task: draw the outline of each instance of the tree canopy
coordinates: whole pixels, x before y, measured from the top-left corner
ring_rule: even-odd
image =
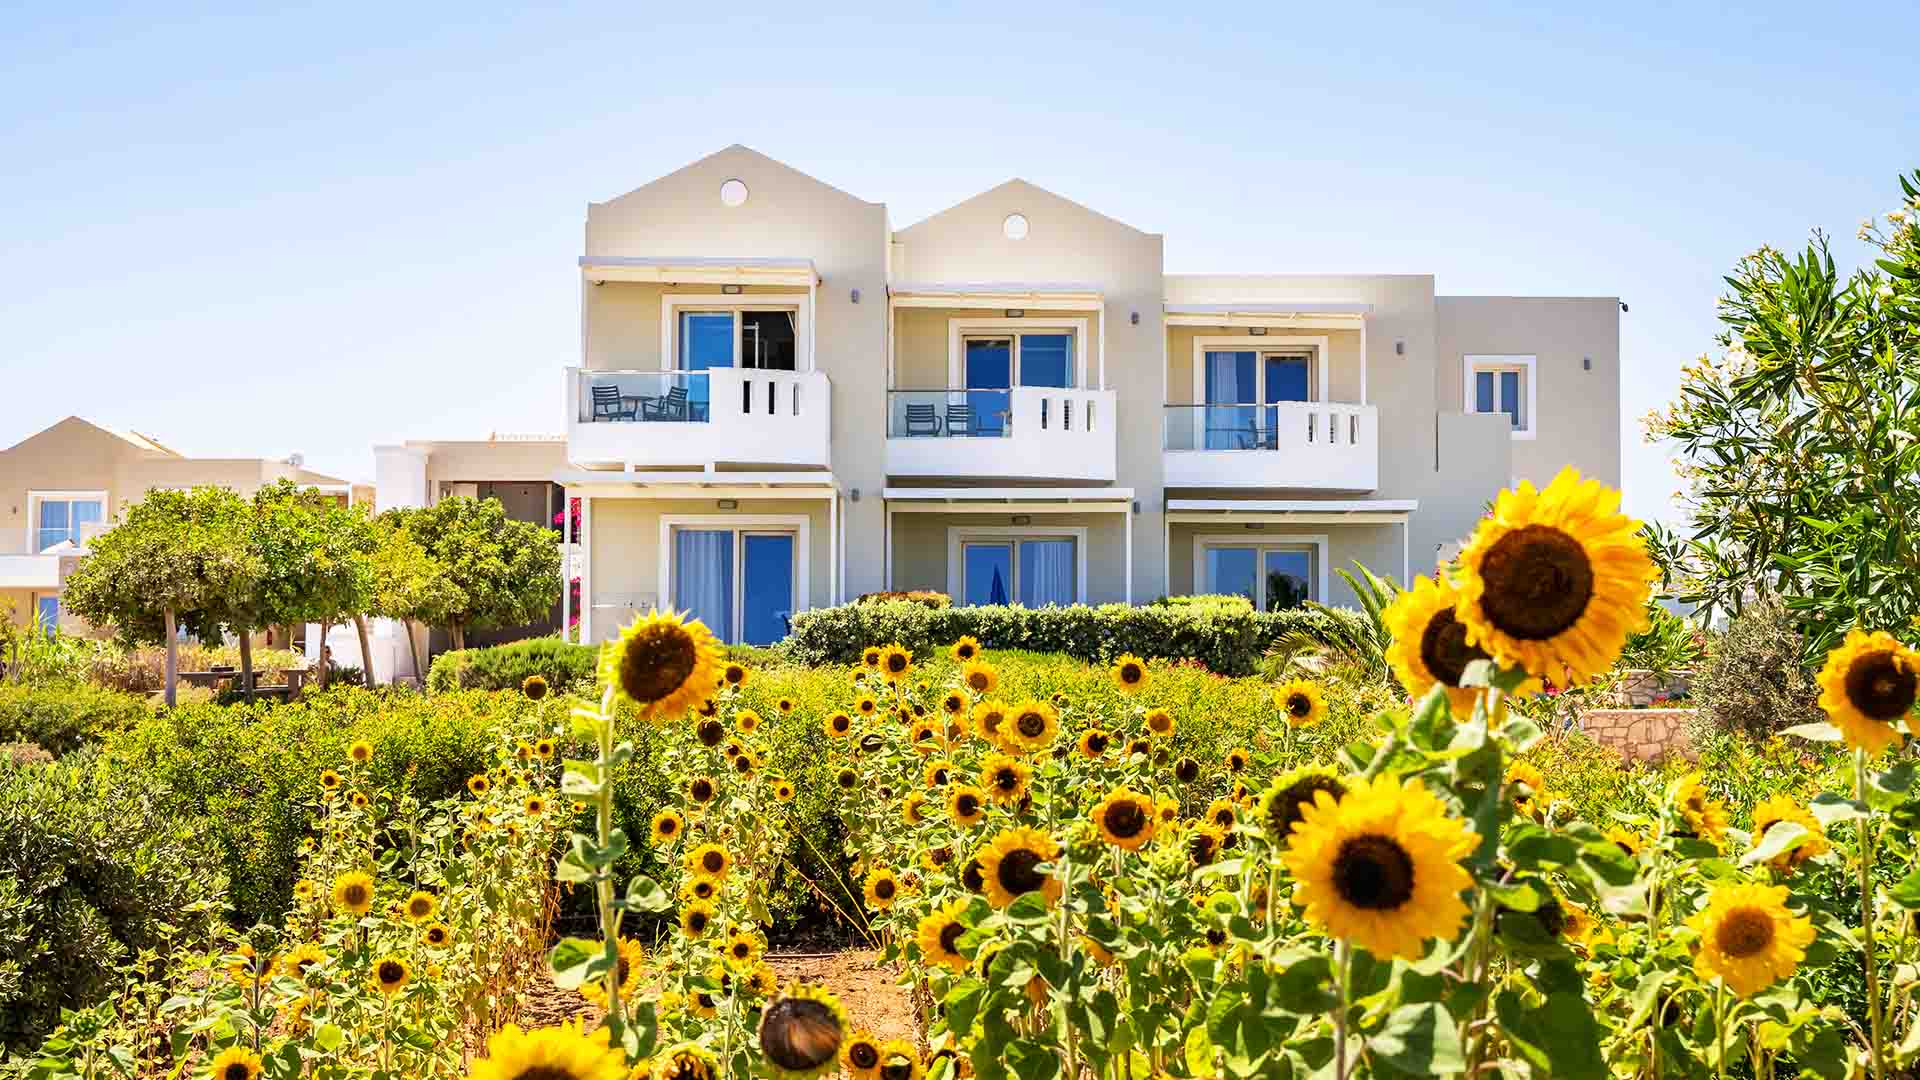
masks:
[[[511,520],[498,500],[451,497],[425,508],[388,511],[382,518],[404,531],[444,573],[441,597],[448,605],[437,624],[447,627],[457,647],[464,647],[466,631],[525,624],[545,617],[559,597],[561,560],[557,533],[547,527]]]
[[[192,633],[211,637],[249,608],[267,567],[248,541],[252,512],[247,502],[226,488],[200,487],[190,491],[154,490],[127,510],[125,521],[91,541],[89,552],[65,583],[62,602],[73,612],[99,626],[111,626],[118,638],[129,645],[165,642],[165,620],[169,612]]]

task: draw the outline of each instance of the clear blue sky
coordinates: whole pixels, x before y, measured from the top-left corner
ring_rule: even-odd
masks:
[[[1842,258],[1858,260],[1857,223],[1896,204],[1896,174],[1920,165],[1920,99],[1911,80],[1915,8],[1902,0],[1881,5],[1603,5],[1563,16],[1534,3],[1461,15],[1430,5],[948,5],[934,14],[881,5],[617,4],[498,14],[464,6],[324,4],[290,14],[44,3],[0,12],[0,446],[71,413],[143,431],[195,455],[306,455],[311,467],[371,480],[374,442],[560,429],[563,365],[578,360],[578,256],[585,208],[736,141],[888,207],[898,228],[1016,174],[1165,237],[1173,272],[1433,272],[1443,293],[1619,294],[1632,308],[1622,319],[1629,508],[1657,514],[1672,487],[1662,448],[1640,446],[1637,416],[1670,395],[1679,365],[1711,347],[1719,277],[1743,251],[1828,229]]]

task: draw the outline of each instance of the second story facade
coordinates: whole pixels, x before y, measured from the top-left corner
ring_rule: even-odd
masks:
[[[582,257],[582,358],[566,371],[566,465],[554,479],[583,504],[581,623],[595,640],[650,604],[694,610],[731,641],[772,640],[794,611],[885,589],[936,588],[963,602],[1144,602],[1165,594],[1235,591],[1264,607],[1351,599],[1333,571],[1357,560],[1397,580],[1425,570],[1467,531],[1497,490],[1519,478],[1543,482],[1566,463],[1614,485],[1620,478],[1618,304],[1614,298],[1445,297],[1429,275],[1191,275],[1166,272],[1162,239],[1017,179],[896,231],[882,204],[864,201],[738,145],[588,210]]]

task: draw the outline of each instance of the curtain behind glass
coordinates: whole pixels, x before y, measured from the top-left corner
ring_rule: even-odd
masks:
[[[1020,544],[1019,600],[1025,606],[1038,607],[1050,604],[1069,605],[1076,601],[1076,573],[1074,539],[1024,540]]]
[[[673,608],[690,612],[724,642],[734,642],[736,638],[732,622],[733,576],[733,532],[725,530],[680,530],[675,533]]]
[[[1206,449],[1251,449],[1254,409],[1248,408],[1255,400],[1255,353],[1250,352],[1209,352],[1205,354],[1206,374]]]

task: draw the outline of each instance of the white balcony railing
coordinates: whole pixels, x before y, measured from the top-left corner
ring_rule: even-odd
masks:
[[[831,385],[824,373],[715,368],[701,372],[649,371],[593,371],[567,368],[568,400],[573,403],[568,422],[568,459],[582,466],[703,466],[718,463],[830,467]]]
[[[1379,452],[1377,411],[1375,406],[1324,402],[1287,402],[1265,405],[1167,405],[1163,414],[1164,481],[1168,487],[1277,488],[1351,491],[1372,491],[1378,488]]]
[[[1020,387],[998,390],[958,389],[890,391],[886,451],[887,472],[894,476],[1098,481],[1113,482],[1116,471],[1116,397],[1113,391],[1039,387]]]
[[[73,527],[36,529],[23,527],[0,529],[0,555],[36,555],[51,553],[71,555],[84,554],[91,541],[112,527],[112,522],[85,522]]]

